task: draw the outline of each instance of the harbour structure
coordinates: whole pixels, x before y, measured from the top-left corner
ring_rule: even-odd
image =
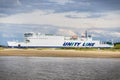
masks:
[[[91,35],[88,35],[86,30],[85,34],[84,34],[80,37],[79,37],[76,35],[74,35],[70,37],[60,36],[49,34],[44,34],[32,32],[28,32],[24,34],[24,40],[23,42],[13,41],[8,41],[7,44],[8,42],[8,47],[15,48],[55,48],[70,47],[88,47],[103,48],[110,48],[114,46],[112,43],[104,43],[99,40],[93,40]]]

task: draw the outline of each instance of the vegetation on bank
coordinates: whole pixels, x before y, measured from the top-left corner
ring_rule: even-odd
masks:
[[[0,50],[3,50],[5,48],[1,47],[0,46]]]
[[[107,51],[120,51],[120,49],[116,48],[118,49],[114,48],[61,48],[59,49],[68,50],[77,50],[90,51],[100,50]]]
[[[120,49],[120,43],[115,43],[114,45],[114,49]]]

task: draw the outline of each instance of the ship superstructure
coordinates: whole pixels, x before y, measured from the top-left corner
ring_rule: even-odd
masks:
[[[13,41],[9,41],[7,42],[9,47],[22,48],[40,48],[38,47],[46,48],[44,47],[52,48],[67,47],[95,47],[100,48],[104,47],[108,48],[113,47],[113,44],[110,44],[104,43],[99,40],[93,40],[91,35],[87,35],[87,31],[86,30],[85,34],[80,37],[79,37],[76,35],[69,37],[60,36],[49,34],[45,34],[30,32],[25,33],[24,36],[24,40],[23,42]]]

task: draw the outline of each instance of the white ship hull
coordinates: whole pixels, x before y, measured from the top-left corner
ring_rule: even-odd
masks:
[[[92,38],[78,38],[74,40],[70,38],[69,39],[65,39],[65,37],[63,36],[57,36],[43,35],[37,34],[37,35],[34,33],[30,33],[33,35],[31,36],[25,36],[25,40],[24,42],[8,41],[8,45],[9,47],[20,48],[37,48],[42,47],[42,48],[46,47],[51,48],[68,47],[97,47],[101,48],[104,47],[109,48],[114,46],[110,44],[103,44],[98,40],[92,40]]]

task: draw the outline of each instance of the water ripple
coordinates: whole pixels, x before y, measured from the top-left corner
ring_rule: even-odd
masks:
[[[62,58],[44,57],[0,57],[0,80],[120,80],[120,59],[111,58],[107,59],[103,58]]]

